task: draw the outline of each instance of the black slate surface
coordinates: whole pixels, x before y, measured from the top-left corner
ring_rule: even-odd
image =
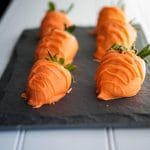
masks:
[[[54,105],[46,105],[38,109],[34,109],[30,106],[26,104],[26,101],[19,97],[24,90],[26,85],[28,74],[33,63],[33,57],[35,48],[38,41],[38,29],[33,29],[25,30],[22,34],[14,49],[14,52],[9,64],[4,73],[0,81],[0,128],[3,129],[14,127],[22,126],[26,128],[71,128],[78,128],[113,127],[150,127],[150,75],[147,74],[145,81],[140,92],[136,96],[129,98],[125,98],[106,102],[104,101],[98,101],[95,94],[95,84],[94,77],[97,65],[97,63],[93,61],[93,54],[95,50],[95,38],[88,34],[92,28],[88,27],[78,27],[75,32],[75,34],[79,42],[80,48],[74,62],[78,66],[74,74],[75,78],[77,82],[72,85],[72,92],[66,96],[59,102]],[[138,34],[137,47],[140,48],[144,46],[146,42],[142,29]]]

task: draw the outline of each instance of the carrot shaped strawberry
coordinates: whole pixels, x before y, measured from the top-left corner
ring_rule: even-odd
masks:
[[[99,13],[97,24],[96,28],[96,32],[98,32],[101,25],[106,21],[110,20],[114,20],[119,21],[126,22],[126,16],[123,10],[118,7],[112,6],[114,7],[106,6],[108,7],[103,7],[101,11]]]
[[[96,30],[96,50],[94,54],[94,56],[97,60],[101,61],[102,58],[105,54],[108,49],[115,43],[123,45],[130,49],[133,44],[136,40],[137,35],[136,31],[131,24],[127,22],[126,16],[123,10],[118,7],[112,6],[114,7],[105,7],[100,11],[97,23]]]
[[[52,33],[48,35],[43,37],[40,41],[37,47],[35,55],[36,60],[39,59],[45,58],[47,55],[49,50],[52,55],[57,55],[57,57],[61,58],[62,56],[65,60],[65,64],[71,63],[73,60],[78,50],[78,42],[76,38],[70,33],[68,32],[67,31],[69,30],[71,33],[75,26],[71,26],[71,27],[65,29],[68,30],[66,31],[62,31],[64,30],[55,29],[50,32]]]
[[[109,100],[116,99],[124,97],[129,97],[134,96],[138,93],[145,78],[146,70],[145,62],[144,61],[147,56],[150,55],[150,45],[148,45],[142,50],[137,54],[134,50],[130,49],[128,49],[124,46],[115,44],[104,56],[102,59],[101,63],[98,68],[96,74],[96,88],[97,98],[103,100]]]
[[[45,104],[51,104],[56,102],[60,100],[68,93],[69,93],[71,88],[70,88],[72,80],[72,77],[70,71],[73,71],[75,68],[75,66],[71,64],[66,64],[68,65],[63,66],[64,60],[63,58],[59,58],[59,60],[56,56],[52,56],[49,52],[50,56],[46,59],[41,59],[35,62],[31,70],[28,80],[27,86],[25,91],[22,95],[27,101],[27,103],[35,108],[38,108]]]
[[[122,22],[123,21],[112,20],[108,20],[100,26],[99,31],[96,38],[96,51],[94,55],[96,59],[101,60],[104,55],[107,51],[114,43],[121,44],[127,47],[127,48],[131,48],[131,47],[135,41],[137,36],[136,30],[128,23]]]
[[[64,25],[66,25],[68,27],[73,25],[71,20],[70,19],[67,14],[73,7],[73,4],[71,4],[67,11],[60,11],[56,10],[55,4],[53,2],[49,2],[49,9],[46,13],[41,23],[40,30],[40,37],[44,37],[46,35],[50,34],[52,29],[58,29],[63,30],[65,29]]]

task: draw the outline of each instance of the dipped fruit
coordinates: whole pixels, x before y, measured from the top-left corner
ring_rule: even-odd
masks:
[[[51,56],[46,59],[41,59],[35,62],[32,68],[28,78],[27,86],[25,91],[21,96],[27,100],[27,103],[35,108],[38,108],[45,104],[52,104],[60,100],[68,93],[69,93],[71,88],[70,88],[72,80],[72,77],[70,71],[72,71],[76,68],[71,64],[69,64],[64,67],[63,65],[64,61],[64,59],[63,58],[57,59],[56,55],[55,57]]]
[[[78,50],[78,42],[76,38],[70,33],[66,31],[55,29],[50,32],[52,33],[42,38],[39,43],[36,50],[35,55],[35,59],[42,59],[46,57],[48,53],[48,49],[52,55],[57,55],[57,57],[61,58],[62,56],[65,60],[65,64],[70,63],[72,62]],[[65,29],[68,30],[69,28]]]
[[[56,10],[55,5],[53,2],[50,2],[49,5],[49,9],[46,13],[41,23],[40,30],[40,37],[44,37],[45,35],[49,35],[51,32],[51,30],[56,29],[63,30],[65,29],[64,25],[66,25],[68,27],[73,25],[72,21],[71,20],[68,16],[67,14],[71,9],[73,5],[71,5],[67,11],[60,11]]]
[[[144,61],[146,56],[150,55],[150,45],[147,45],[142,51],[137,54],[136,54],[135,50],[125,48],[124,46],[115,44],[104,56],[102,59],[101,63],[98,68],[96,74],[96,88],[97,98],[103,100],[109,100],[116,99],[124,97],[129,97],[134,96],[138,93],[145,78],[146,70],[145,61]]]

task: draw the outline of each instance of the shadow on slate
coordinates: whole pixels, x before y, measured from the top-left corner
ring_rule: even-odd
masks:
[[[72,89],[71,93],[67,95],[59,102],[54,105],[45,105],[38,109],[33,109],[31,106],[27,105],[25,100],[20,97],[21,94],[25,89],[29,72],[33,63],[34,59],[34,51],[36,46],[38,42],[38,29],[33,29],[25,30],[21,36],[14,49],[14,52],[6,69],[0,81],[0,128],[5,129],[17,127],[22,127],[35,129],[40,128],[88,128],[111,127],[150,127],[150,76],[147,74],[145,81],[140,92],[136,96],[129,98],[123,98],[118,100],[110,101],[106,102],[97,100],[95,93],[95,85],[94,76],[98,63],[93,61],[93,54],[95,50],[95,38],[88,34],[92,27],[77,27],[75,34],[79,42],[80,48],[74,62],[77,66],[77,70],[73,73],[77,82],[74,84],[72,84]],[[146,39],[141,29],[138,34],[137,47],[140,48],[146,44]]]

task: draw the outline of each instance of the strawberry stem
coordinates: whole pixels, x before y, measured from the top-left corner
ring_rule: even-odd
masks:
[[[57,58],[57,54],[56,53],[53,57],[51,54],[49,50],[48,51],[48,55],[45,59],[49,61],[51,60],[52,61],[57,63],[61,65],[64,65],[65,63],[65,59],[61,57],[62,58]],[[70,63],[66,65],[65,64],[64,68],[71,72],[75,70],[76,68],[76,66]]]
[[[73,8],[74,7],[74,3],[72,3],[65,12],[68,14]]]
[[[64,25],[65,31],[66,31],[72,34],[76,28],[76,26],[74,25],[67,27],[65,23]]]
[[[150,55],[150,44],[149,44],[143,48],[137,55],[138,56],[142,58],[144,60],[145,60],[146,63],[147,61],[146,57]]]
[[[51,1],[48,3],[48,11],[55,11],[56,7],[55,8],[55,3]]]
[[[64,66],[65,68],[71,72],[75,70],[76,68],[76,66],[72,64],[68,64]]]
[[[49,12],[54,11],[56,10],[56,6],[54,2],[50,1],[48,4],[48,11],[51,11]],[[73,2],[68,8],[65,12],[65,10],[61,10],[59,11],[63,12],[67,14],[73,9],[74,5]]]
[[[128,50],[127,49],[124,45],[114,44],[111,48],[111,49],[119,51],[121,53],[124,51]]]

